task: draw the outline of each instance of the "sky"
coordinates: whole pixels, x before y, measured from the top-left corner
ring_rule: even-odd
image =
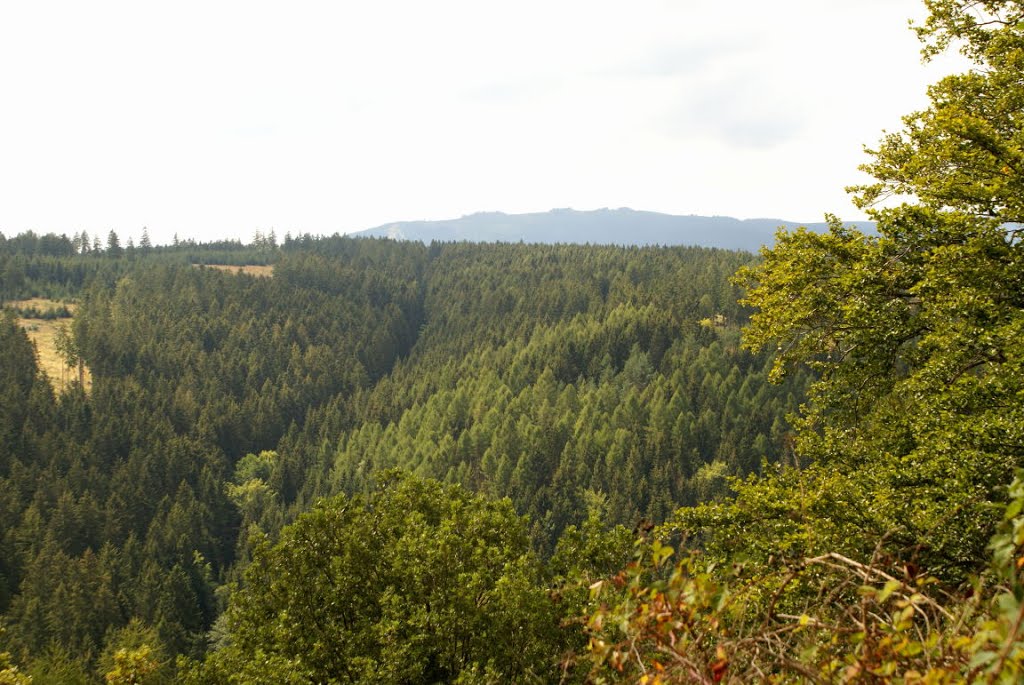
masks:
[[[926,86],[954,68],[949,60],[924,66],[907,19],[924,17],[921,0],[630,0],[515,0],[415,0],[244,2],[178,0],[172,3],[38,0],[0,4],[0,232],[118,233],[123,243],[146,228],[155,244],[178,238],[251,240],[255,232],[341,234],[401,220],[453,218],[479,211],[523,212],[621,207],[670,213],[818,221],[828,212],[850,220],[861,218],[843,188],[867,179],[856,167],[868,160],[862,148],[901,126],[901,116],[926,105]]]

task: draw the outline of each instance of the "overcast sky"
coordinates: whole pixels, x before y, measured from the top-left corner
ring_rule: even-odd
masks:
[[[154,242],[169,242],[173,234],[204,240],[232,237],[248,241],[256,231],[326,234],[358,230],[398,220],[451,218],[478,211],[517,212],[622,207],[664,212],[819,221],[826,212],[859,219],[842,187],[861,180],[862,146],[899,127],[901,116],[925,104],[925,87],[950,66],[923,66],[907,19],[923,15],[920,0],[630,0],[402,1],[266,2],[41,2],[3,2],[0,18],[0,232],[119,233],[123,242],[147,226]]]

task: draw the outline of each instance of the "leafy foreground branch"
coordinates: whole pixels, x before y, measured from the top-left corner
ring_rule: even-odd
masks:
[[[881,553],[866,564],[834,552],[804,559],[794,564],[777,563],[753,576],[743,564],[722,570],[692,554],[672,563],[673,549],[657,541],[643,547],[634,562],[612,579],[591,586],[592,599],[599,605],[587,621],[594,682],[779,683],[1019,683],[1024,677],[1024,482],[1020,473],[1009,490],[1011,498],[1003,520],[989,547],[992,554],[991,568],[959,597],[949,596],[932,577],[898,577],[883,568]]]
[[[735,500],[677,513],[675,531],[699,544],[704,553],[669,563],[674,551],[657,541],[613,581],[592,587],[600,607],[588,619],[594,680],[646,682],[1015,683],[1024,681],[1024,555],[1024,488],[1020,469],[1024,464],[1024,246],[1021,242],[1024,75],[1024,4],[1016,0],[926,0],[929,17],[917,30],[929,57],[955,44],[973,64],[969,72],[944,78],[929,90],[929,108],[904,118],[905,131],[885,136],[865,167],[876,183],[851,189],[862,208],[896,196],[908,202],[889,209],[869,209],[878,233],[869,237],[832,220],[829,233],[782,232],[761,263],[741,270],[737,278],[754,313],[743,337],[748,347],[776,351],[775,378],[808,366],[818,374],[795,424],[794,467],[734,483]],[[1016,470],[1008,505],[998,505]]]

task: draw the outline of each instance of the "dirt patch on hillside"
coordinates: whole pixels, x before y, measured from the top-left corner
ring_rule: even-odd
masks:
[[[246,265],[242,266],[234,265],[212,264],[194,265],[198,267],[203,266],[232,273],[240,273],[260,277],[272,277],[273,273],[273,265]]]

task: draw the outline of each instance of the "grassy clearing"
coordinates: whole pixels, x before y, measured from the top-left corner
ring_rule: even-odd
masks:
[[[208,264],[203,266],[233,273],[243,273],[249,275],[260,277],[271,277],[273,274],[273,265],[247,265],[243,266],[215,264]]]
[[[62,309],[66,309],[73,314],[78,306],[74,303],[66,302],[37,297],[19,300],[12,300],[4,303],[4,307],[17,310],[35,310],[43,314],[58,312]]]
[[[66,367],[63,359],[56,349],[55,341],[58,331],[62,327],[71,325],[72,319],[66,317],[61,319],[17,318],[18,323],[27,333],[30,339],[36,345],[39,367],[46,375],[56,391],[60,392],[73,381],[77,379],[77,369]],[[13,309],[22,310],[33,309],[42,313],[59,310],[64,307],[73,314],[77,305],[41,298],[33,298],[24,300],[8,301],[5,306]],[[87,391],[91,388],[91,375],[88,368],[84,368],[84,384]]]

